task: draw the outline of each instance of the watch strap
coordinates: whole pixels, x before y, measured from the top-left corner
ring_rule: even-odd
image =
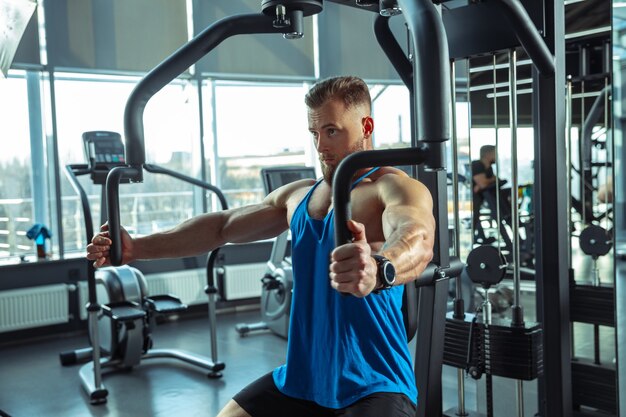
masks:
[[[382,290],[386,290],[392,287],[393,284],[389,283],[384,274],[385,273],[384,269],[387,264],[392,265],[390,260],[382,255],[378,255],[372,254],[372,258],[375,260],[377,267],[377,272],[376,276],[377,280],[377,286],[372,292],[378,295]]]

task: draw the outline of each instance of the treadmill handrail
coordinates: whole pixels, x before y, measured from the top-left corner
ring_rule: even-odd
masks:
[[[158,165],[150,164],[144,164],[144,169],[149,172],[154,173],[167,175],[185,182],[202,188],[211,191],[217,195],[222,210],[228,210],[228,204],[224,194],[219,188],[207,182],[180,173]]]

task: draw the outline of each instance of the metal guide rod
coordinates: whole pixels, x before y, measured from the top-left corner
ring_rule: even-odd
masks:
[[[510,85],[509,104],[511,132],[511,178],[512,182],[511,201],[511,219],[513,234],[512,243],[514,291],[514,304],[512,308],[512,325],[520,326],[524,324],[523,317],[523,309],[521,305],[520,294],[520,272],[519,265],[520,259],[519,236],[518,186],[517,143],[517,102],[516,81],[517,77],[516,58],[516,52],[514,48],[509,51],[509,79]],[[516,400],[518,417],[524,417],[523,396],[523,381],[517,380]]]
[[[461,417],[463,416],[467,416],[467,413],[465,409],[465,390],[464,381],[465,379],[464,370],[460,368],[457,369],[458,389],[458,403],[456,415]]]
[[[516,86],[517,70],[515,62],[516,60],[516,51],[513,49],[509,51],[509,77],[510,87],[509,102],[511,142],[511,224],[513,235],[512,243],[513,243],[512,249],[514,292],[514,308],[519,306],[519,316],[515,317],[515,311],[514,309],[513,325],[519,325],[523,324],[523,313],[520,302],[520,277],[519,264],[520,260],[519,251],[519,222],[518,199],[518,181],[517,148],[517,107]]]
[[[486,397],[487,417],[493,417],[493,391],[491,370],[490,357],[491,359],[490,351],[491,347],[490,338],[490,326],[492,323],[492,306],[489,297],[489,289],[485,287],[485,299],[482,304],[483,320],[484,327],[483,344],[485,350],[485,354],[489,359],[485,361],[485,369],[486,373],[485,377],[486,381]]]
[[[609,133],[609,120],[608,116],[609,112],[609,91],[608,76],[604,81],[604,117],[605,139],[605,206],[613,203],[613,196],[614,180],[611,181],[611,188],[607,187],[608,181],[612,176],[613,169],[609,170],[609,160],[611,156],[612,142],[612,137]],[[605,215],[605,229],[610,231],[609,222],[609,214]],[[608,213],[606,206],[605,208],[605,213]]]
[[[571,172],[572,168],[571,164],[572,142],[572,137],[571,133],[572,127],[572,79],[571,75],[567,75],[566,100],[566,118],[565,122],[566,128],[566,144],[567,148],[566,155],[566,164],[567,168],[566,173],[567,178],[566,178],[567,212],[568,238],[569,244],[567,245],[568,249],[568,256],[567,263],[570,270],[572,266],[572,252],[571,231]]]
[[[453,194],[454,216],[454,252],[457,257],[460,257],[460,232],[459,209],[458,174],[458,142],[456,120],[456,79],[455,62],[451,59],[451,70],[450,74],[452,103],[451,110],[451,122],[452,160],[452,178]],[[465,401],[464,370],[459,368],[457,371],[457,383],[458,397],[457,416],[466,416],[465,407]],[[456,279],[456,287],[455,302],[463,304],[461,282],[461,274]]]
[[[498,244],[498,252],[501,253],[501,245],[500,245],[502,238],[501,230],[502,226],[500,199],[500,191],[499,176],[500,172],[499,153],[499,147],[498,116],[496,86],[497,81],[496,60],[496,52],[493,55],[493,66],[492,70],[493,78],[493,98],[494,120],[495,146],[495,157],[497,169],[495,177],[496,201],[497,240]]]
[[[566,181],[567,199],[566,197],[567,215],[568,240],[567,249],[567,263],[570,276],[573,280],[574,274],[572,268],[572,234],[571,230],[572,222],[571,208],[572,202],[572,145],[573,101],[573,92],[572,75],[567,76],[566,106],[565,110],[566,142],[567,151],[566,154],[566,164],[567,168],[566,173],[567,176]],[[570,322],[570,353],[573,357],[575,350],[574,323]],[[581,172],[581,182],[582,180],[582,170]],[[584,205],[582,209],[584,214]],[[580,144],[580,136],[579,141]]]
[[[217,338],[216,334],[217,330],[216,309],[217,293],[217,289],[215,285],[214,274],[215,261],[219,252],[219,248],[218,248],[210,252],[206,265],[207,269],[207,286],[205,289],[209,299],[209,308],[208,312],[211,338],[211,357],[214,364],[218,362],[217,345]]]
[[[451,68],[450,72],[452,104],[451,109],[451,125],[452,167],[453,204],[454,212],[454,229],[455,233],[454,246],[454,252],[457,257],[460,257],[460,232],[459,209],[458,175],[458,142],[456,120],[457,122],[456,101],[456,85],[455,76],[456,78],[455,64],[454,60],[451,60]],[[461,298],[460,283],[460,278],[457,278],[457,298]]]
[[[586,189],[584,169],[584,152],[584,135],[581,134],[578,139],[579,159],[580,192],[581,204],[582,226],[586,225]],[[582,129],[586,115],[585,108],[585,82],[584,79],[581,83],[581,128],[580,130],[582,134]],[[584,48],[583,51],[587,51]]]
[[[89,333],[91,338],[93,351],[92,349],[94,384],[95,390],[99,390],[103,389],[101,367],[101,356],[98,319],[98,316],[100,309],[99,305],[97,310],[93,308],[94,306],[90,305],[89,307],[93,307],[88,312],[89,326]]]
[[[523,395],[524,397],[523,390],[523,381],[521,380],[517,380],[516,383],[516,389],[517,387],[516,394],[518,415],[518,417],[524,417],[524,406]]]
[[[475,247],[474,246],[475,232],[474,226],[474,222],[477,220],[473,218],[474,214],[474,210],[473,185],[473,173],[471,167],[472,156],[471,155],[471,119],[472,121],[471,112],[471,104],[468,109],[468,145],[470,164],[470,169],[468,181],[469,181],[471,199],[470,197],[470,207],[472,215],[470,225],[471,223],[471,248]],[[468,56],[466,65],[467,95],[467,102],[470,103],[471,99],[470,87],[471,81],[470,77],[471,73],[471,62]]]

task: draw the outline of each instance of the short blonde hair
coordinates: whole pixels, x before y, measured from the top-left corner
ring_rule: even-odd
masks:
[[[314,85],[305,96],[305,103],[309,109],[317,109],[330,99],[334,98],[342,100],[346,108],[351,108],[361,105],[365,105],[368,111],[371,112],[371,99],[368,86],[362,79],[354,76],[345,76],[341,77],[335,77],[326,79],[319,82]]]

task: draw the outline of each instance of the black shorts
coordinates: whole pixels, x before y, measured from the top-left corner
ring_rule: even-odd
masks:
[[[405,394],[382,392],[369,395],[349,406],[341,409],[334,409],[323,407],[314,402],[286,396],[278,390],[273,380],[272,373],[268,373],[246,387],[233,398],[245,411],[253,417],[332,417],[336,416],[355,417],[414,417],[416,413],[416,407]]]

